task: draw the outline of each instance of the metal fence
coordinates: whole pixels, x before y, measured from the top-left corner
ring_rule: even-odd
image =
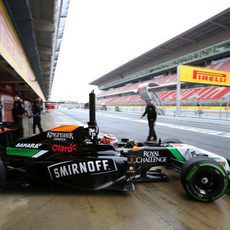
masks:
[[[206,119],[204,118],[211,119],[217,119],[230,120],[230,107],[224,106],[207,106],[208,109],[203,109],[206,107],[202,105],[203,106],[189,106],[187,107],[191,107],[191,109],[187,108],[184,109],[185,106],[181,106],[181,111],[180,116],[190,117],[201,118]],[[107,106],[107,110],[109,111],[124,112],[130,113],[141,114],[144,112],[145,106],[124,106],[120,105],[122,106]],[[158,108],[158,113],[159,115],[172,116],[176,116],[176,108],[175,106],[171,106],[167,107],[165,106],[162,108]]]

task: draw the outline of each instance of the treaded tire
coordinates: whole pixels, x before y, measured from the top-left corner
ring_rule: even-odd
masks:
[[[223,196],[226,191],[228,187],[228,176],[224,168],[220,165],[214,160],[207,157],[199,156],[191,159],[186,162],[182,167],[180,175],[182,185],[185,190],[190,197],[196,200],[204,202],[208,202],[213,201]]]
[[[2,160],[0,158],[0,190],[3,186],[6,178],[6,169],[4,164]]]
[[[164,139],[166,140],[162,141],[162,144],[174,143],[178,143],[182,144],[184,143],[180,140],[175,138],[167,138],[169,139]]]

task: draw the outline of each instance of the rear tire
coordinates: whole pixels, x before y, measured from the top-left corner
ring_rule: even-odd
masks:
[[[2,160],[0,158],[0,190],[2,188],[5,182],[6,176],[6,169],[4,164]]]
[[[195,157],[187,161],[182,167],[180,175],[181,177],[181,182],[183,187],[189,196],[190,197],[196,200],[204,202],[214,201],[224,195],[228,187],[228,176],[224,168],[220,165],[213,159],[207,157],[199,156],[200,157]]]

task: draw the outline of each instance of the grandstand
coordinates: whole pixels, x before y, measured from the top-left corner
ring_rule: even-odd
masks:
[[[123,108],[131,106],[136,107],[144,106],[145,102],[139,97],[138,90],[138,86],[142,83],[154,83],[158,86],[151,87],[150,90],[154,90],[162,101],[162,106],[176,106],[177,65],[182,64],[207,68],[217,70],[230,71],[230,7],[224,11],[183,33],[160,45],[99,78],[89,84],[98,86],[101,91],[97,96],[97,105],[103,104],[111,108],[119,106]],[[194,109],[197,109],[196,106],[215,106],[220,106],[225,110],[229,110],[230,100],[230,87],[226,87],[213,85],[195,84],[182,82],[180,94],[182,106],[195,106]]]

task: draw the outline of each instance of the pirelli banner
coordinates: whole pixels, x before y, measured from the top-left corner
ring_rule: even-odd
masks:
[[[230,86],[230,72],[225,71],[221,71],[204,68],[195,67],[183,65],[181,65],[178,67],[178,71],[179,81],[186,82],[198,83],[203,84],[222,85],[223,86]]]

